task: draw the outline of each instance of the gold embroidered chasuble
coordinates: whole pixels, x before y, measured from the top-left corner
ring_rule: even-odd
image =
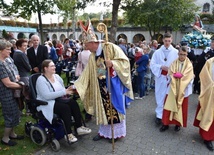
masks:
[[[98,71],[97,63],[95,59],[95,53],[92,52],[89,58],[88,64],[86,66],[80,77],[78,79],[74,84],[80,97],[84,104],[84,107],[87,113],[91,114],[96,116],[96,123],[98,124],[102,124],[107,125],[108,123],[108,119],[107,121],[106,116],[103,105],[100,91],[99,87],[97,69]],[[125,95],[130,98],[133,99],[133,94],[131,82],[130,65],[129,61],[127,57],[119,47],[113,44],[108,42],[107,44],[103,43],[102,42],[102,46],[105,59],[106,58],[106,54],[108,54],[108,56],[112,62],[114,70],[119,77],[124,86],[129,90]],[[119,114],[121,121],[125,117],[121,114]]]
[[[196,117],[196,119],[200,121],[200,123],[199,125],[203,130],[208,131],[210,127],[214,120],[214,82],[212,78],[213,70],[214,57],[209,59],[208,59],[205,64],[201,71],[199,77],[200,75],[201,91],[199,97],[198,96],[199,102],[201,107]]]
[[[178,60],[178,59],[173,62],[170,67],[168,73],[171,79],[169,93],[165,102],[164,109],[170,111],[171,111],[169,120],[175,119],[177,121],[183,126],[183,122],[182,105],[185,94],[185,89],[186,89],[188,85],[194,77],[193,68],[191,61],[187,58],[182,62]],[[183,77],[179,79],[173,77],[173,73],[177,73],[175,72],[180,72],[183,76]],[[183,66],[180,71],[180,69],[181,63],[183,63]]]

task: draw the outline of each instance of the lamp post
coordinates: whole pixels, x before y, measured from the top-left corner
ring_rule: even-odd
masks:
[[[100,23],[104,22],[103,21],[103,12],[101,12],[100,17]],[[101,34],[101,41],[103,37],[102,34],[101,32]]]
[[[50,28],[52,31],[52,18],[50,18]]]

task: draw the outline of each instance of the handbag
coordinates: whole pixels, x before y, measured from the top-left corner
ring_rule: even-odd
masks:
[[[72,100],[71,99],[69,95],[64,95],[64,96],[56,98],[55,101],[61,103],[68,103]],[[54,91],[55,91],[54,87],[53,86],[49,80],[47,79],[48,78],[43,75],[46,80],[47,80]]]
[[[79,54],[80,58],[79,56],[79,62],[78,60],[77,66],[75,72],[75,76],[80,76],[84,68],[82,62],[81,51]]]

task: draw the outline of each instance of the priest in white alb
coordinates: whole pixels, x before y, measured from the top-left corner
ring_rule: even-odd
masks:
[[[168,69],[173,61],[178,58],[178,50],[176,49],[171,45],[172,41],[172,35],[168,33],[165,33],[163,37],[163,42],[164,44],[157,50],[154,53],[150,64],[152,73],[155,75],[155,97],[157,106],[155,111],[156,113],[156,118],[155,123],[160,126],[162,117],[164,101],[167,89],[167,77]]]

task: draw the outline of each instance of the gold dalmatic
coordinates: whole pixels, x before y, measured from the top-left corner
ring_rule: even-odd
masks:
[[[80,77],[78,79],[74,84],[82,101],[83,101],[86,112],[92,115],[96,115],[96,123],[99,124],[107,125],[109,121],[108,119],[109,119],[108,115],[110,112],[108,109],[109,96],[107,95],[102,96],[102,91],[107,93],[106,83],[104,87],[100,88],[100,84],[98,79],[104,80],[106,82],[105,75],[106,75],[106,71],[104,63],[104,57],[96,59],[95,53],[92,52],[89,58],[88,64],[86,66]],[[127,57],[119,47],[113,44],[108,42],[108,46],[107,50],[110,55],[109,59],[113,62],[114,70],[124,86],[129,90],[128,92],[124,93],[124,95],[132,99],[133,99],[133,94],[131,82],[130,65],[129,61]],[[117,118],[113,119],[116,120],[121,121],[124,119],[124,115],[118,113],[119,119]],[[104,56],[105,56],[105,51],[104,51],[106,44],[102,44],[102,47]],[[116,111],[115,109],[114,114]]]
[[[168,73],[171,78],[170,87],[169,93],[167,98],[165,102],[164,109],[171,111],[170,116],[170,120],[174,119],[176,120],[183,126],[182,108],[182,104],[184,99],[185,94],[185,90],[193,78],[194,77],[193,68],[192,64],[188,58],[186,58],[184,62],[181,62],[184,64],[180,72],[180,67],[181,63],[178,59],[174,61],[171,65]],[[184,76],[180,79],[178,79],[173,77],[173,73],[177,73],[175,72],[179,72]]]
[[[199,125],[203,130],[208,131],[214,120],[214,103],[213,105],[214,97],[214,81],[212,77],[213,73],[214,57],[209,59],[208,59],[205,64],[200,73],[201,91],[199,97],[198,96],[199,102],[201,107],[198,113],[196,118],[200,121],[200,123]]]

